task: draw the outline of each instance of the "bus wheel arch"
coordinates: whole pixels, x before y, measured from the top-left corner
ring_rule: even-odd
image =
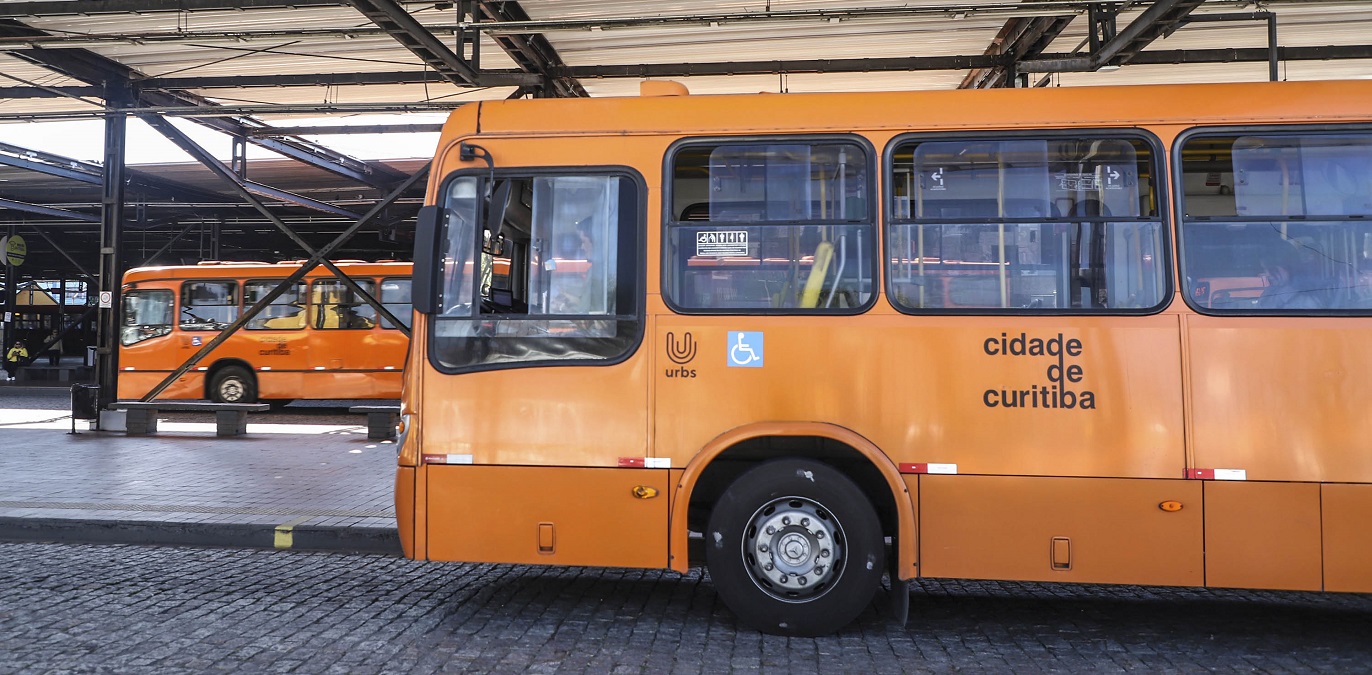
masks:
[[[743,623],[766,633],[803,637],[827,635],[851,623],[867,608],[880,588],[886,557],[881,521],[863,489],[836,468],[820,460],[787,456],[756,464],[731,483],[713,506],[704,538],[707,567],[719,597]]]
[[[672,527],[671,532],[672,568],[685,573],[695,560],[688,559],[688,531],[706,532],[712,509],[728,487],[752,468],[779,457],[817,462],[833,469],[856,485],[866,495],[880,522],[881,533],[892,538],[895,552],[886,569],[897,579],[910,579],[916,577],[915,528],[914,506],[904,480],[895,464],[877,446],[853,431],[836,425],[808,422],[804,423],[759,423],[734,429],[714,439],[694,457],[681,474],[672,508]]]
[[[251,366],[240,360],[222,360],[214,364],[206,371],[205,388],[205,399],[221,403],[253,403],[257,401],[258,389],[257,382]]]

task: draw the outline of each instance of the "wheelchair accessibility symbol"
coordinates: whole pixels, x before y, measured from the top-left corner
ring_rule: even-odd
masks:
[[[763,367],[764,353],[764,332],[729,331],[728,336],[729,347],[727,351],[728,367],[741,367],[758,368]]]

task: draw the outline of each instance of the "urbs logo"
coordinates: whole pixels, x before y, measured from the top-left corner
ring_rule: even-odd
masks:
[[[690,332],[686,332],[682,339],[678,341],[674,333],[668,332],[666,338],[666,349],[668,358],[679,367],[665,370],[666,377],[687,378],[696,378],[696,370],[684,367],[694,359],[697,353],[697,345]]]

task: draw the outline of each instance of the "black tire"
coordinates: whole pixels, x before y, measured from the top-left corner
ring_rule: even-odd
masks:
[[[706,534],[706,558],[710,575],[723,602],[747,625],[770,634],[811,637],[832,633],[851,623],[870,605],[884,572],[883,537],[875,510],[858,486],[840,472],[820,462],[801,459],[780,459],[761,464],[736,479],[713,507]]]
[[[235,366],[228,366],[216,371],[211,380],[208,394],[210,400],[220,403],[255,403],[257,399],[256,384],[251,372],[241,367]]]

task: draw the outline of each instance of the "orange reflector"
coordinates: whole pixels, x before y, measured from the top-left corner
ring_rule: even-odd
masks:
[[[1183,506],[1179,501],[1169,501],[1160,502],[1159,508],[1166,512],[1176,512],[1182,510]]]
[[[633,488],[632,493],[634,497],[641,499],[650,499],[658,496],[659,492],[656,488],[648,486],[640,485]]]

